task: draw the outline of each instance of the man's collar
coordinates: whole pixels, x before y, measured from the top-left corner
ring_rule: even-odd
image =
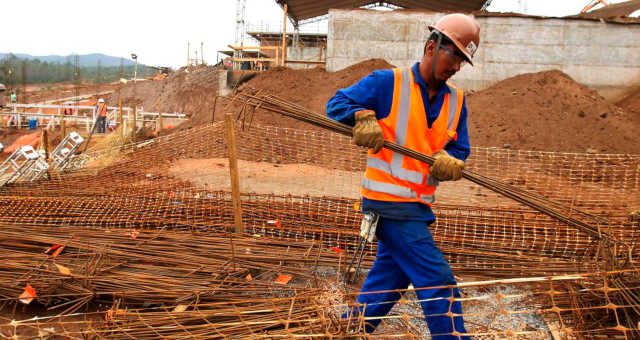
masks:
[[[412,68],[412,72],[414,77],[414,82],[417,83],[422,86],[426,89],[427,88],[427,84],[420,74],[419,69],[420,62],[416,62]],[[438,91],[439,92],[450,93],[450,89],[449,86],[446,86],[446,82]]]

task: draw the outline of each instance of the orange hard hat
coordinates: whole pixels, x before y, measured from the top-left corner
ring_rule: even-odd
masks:
[[[479,45],[480,41],[479,42],[480,27],[477,21],[471,16],[459,13],[445,15],[441,18],[433,25],[428,26],[431,31],[436,30],[443,34],[447,38],[452,41],[455,45],[465,56],[468,62],[473,65],[472,59]]]

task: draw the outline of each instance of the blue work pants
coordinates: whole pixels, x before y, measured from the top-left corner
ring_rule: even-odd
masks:
[[[106,131],[105,124],[106,126],[106,116],[98,116],[97,125],[98,133],[105,133]]]
[[[427,223],[423,221],[397,220],[380,217],[377,229],[378,243],[377,257],[364,283],[357,301],[364,306],[364,317],[378,317],[385,316],[400,298],[401,294],[397,292],[363,294],[367,292],[406,289],[411,282],[420,301],[433,340],[463,339],[468,340],[468,336],[458,336],[451,334],[455,330],[460,333],[466,333],[462,316],[452,317],[446,313],[462,314],[462,307],[459,301],[450,301],[450,297],[460,298],[458,288],[417,289],[417,288],[451,285],[456,284],[451,268],[434,242]],[[369,320],[366,329],[368,333],[373,332],[381,320]]]

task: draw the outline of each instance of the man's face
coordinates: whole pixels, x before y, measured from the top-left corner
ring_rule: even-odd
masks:
[[[435,80],[441,82],[445,82],[459,71],[461,67],[465,64],[466,60],[463,54],[451,43],[442,43],[437,55],[435,55],[436,43],[435,41],[431,41],[426,45],[425,55],[423,58],[423,62],[431,58],[436,64]]]

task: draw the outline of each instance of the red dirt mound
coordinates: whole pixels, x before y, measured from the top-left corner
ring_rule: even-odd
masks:
[[[467,101],[470,112],[469,134],[473,146],[502,146],[506,144],[515,149],[574,152],[638,153],[640,149],[640,142],[637,138],[637,132],[640,128],[640,115],[633,115],[614,105],[607,102],[596,91],[577,83],[567,75],[557,70],[519,75],[502,81],[488,88],[469,95]]]
[[[395,67],[382,59],[370,59],[336,72],[328,72],[323,68],[319,67],[305,70],[297,70],[286,68],[277,68],[260,74],[246,84],[251,87],[269,92],[302,105],[315,112],[324,113],[327,100],[333,96],[337,90],[353,85],[362,78],[377,69],[389,69]]]
[[[624,109],[628,112],[636,117],[640,117],[640,86],[638,88],[618,102],[617,105]]]
[[[239,87],[238,91],[242,91],[247,87],[252,87],[294,102],[320,114],[324,114],[327,100],[334,95],[337,90],[353,85],[362,78],[375,70],[395,67],[382,59],[370,59],[336,72],[328,72],[321,67],[311,69],[297,70],[286,68],[276,68],[263,72]],[[277,114],[258,111],[255,116],[253,121],[261,124],[304,129],[316,129],[312,126]],[[221,119],[222,115],[216,113],[217,119]]]
[[[23,146],[30,145],[34,147],[34,148],[38,146],[40,142],[40,131],[32,132],[31,133],[22,135],[14,140],[12,144],[6,147],[3,152],[8,154],[12,153],[16,150]]]
[[[146,111],[155,111],[157,102],[163,112],[181,112],[192,118],[193,123],[205,123],[199,120],[206,116],[210,119],[212,106],[217,93],[219,67],[202,65],[193,67],[182,68],[170,74],[166,78],[159,80],[146,80],[134,84],[130,82],[120,90],[120,94],[116,91],[106,99],[108,105],[116,106],[118,102],[118,95],[122,97],[125,107],[135,104],[143,106]]]

